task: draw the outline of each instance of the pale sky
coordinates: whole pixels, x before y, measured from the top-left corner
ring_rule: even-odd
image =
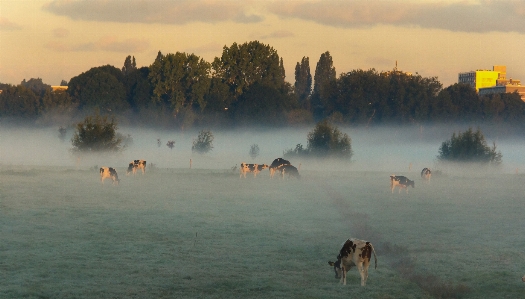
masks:
[[[479,69],[492,69],[492,65],[507,65],[507,78],[525,80],[525,0],[478,0],[435,0],[416,1],[394,0],[275,1],[267,0],[222,1],[205,0],[0,0],[0,83],[19,84],[23,79],[40,78],[48,85],[59,85],[62,79],[67,81],[93,67],[109,64],[121,68],[127,55],[135,56],[138,67],[151,65],[160,49],[163,54],[181,52],[194,53],[209,62],[222,55],[222,47],[257,40],[273,47],[283,59],[288,82],[294,82],[294,68],[303,56],[309,57],[312,76],[321,53],[331,52],[337,75],[357,69],[384,71],[394,69],[397,60],[399,70],[419,74],[424,77],[436,77],[446,87],[457,82],[458,73]]]

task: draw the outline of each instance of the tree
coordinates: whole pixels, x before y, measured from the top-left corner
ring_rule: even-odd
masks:
[[[297,63],[295,69],[295,81],[294,88],[295,94],[301,107],[306,109],[310,109],[309,101],[309,97],[311,93],[312,85],[312,77],[310,72],[309,57],[303,57],[300,63]]]
[[[121,147],[122,139],[117,136],[117,122],[112,117],[109,121],[107,116],[100,116],[98,113],[93,116],[88,116],[81,122],[76,125],[76,131],[72,139],[72,152],[115,152],[123,150],[123,145]]]
[[[259,154],[260,150],[258,145],[256,144],[252,144],[250,148],[249,154],[252,159],[255,159]]]
[[[314,78],[314,84],[312,98],[312,108],[315,116],[319,117],[322,115],[324,108],[323,101],[326,97],[326,92],[329,85],[336,80],[336,71],[333,65],[333,61],[329,51],[321,54],[321,55],[316,67]]]
[[[72,78],[69,83],[67,91],[74,101],[79,102],[79,109],[96,109],[113,113],[126,110],[129,106],[126,100],[126,90],[123,83],[123,75],[121,70],[109,65],[92,68],[88,71]]]
[[[50,91],[51,90],[51,86],[47,84],[44,84],[41,78],[32,78],[27,81],[25,79],[21,82],[20,86],[21,85],[32,90],[35,94],[40,96],[44,94],[46,91]]]
[[[122,69],[122,73],[125,75],[127,75],[137,69],[136,64],[135,58],[134,56],[132,57],[129,55],[128,55],[125,60]]]
[[[502,157],[501,152],[496,152],[496,145],[494,141],[492,148],[488,146],[484,136],[478,127],[476,133],[470,127],[468,130],[462,133],[453,133],[451,139],[443,142],[439,149],[439,153],[438,160],[445,162],[464,162],[485,163],[489,163],[497,165],[502,162]]]
[[[206,105],[204,100],[204,96],[209,90],[211,78],[210,77],[211,65],[198,56],[179,52],[162,56],[159,51],[159,56],[149,68],[149,77],[153,86],[153,94],[157,103],[163,103],[169,105],[175,115],[185,108],[197,108],[204,109]]]
[[[280,60],[279,56],[274,48],[256,41],[240,45],[233,43],[231,47],[224,47],[221,58],[216,57],[212,65],[216,77],[222,78],[228,85],[234,98],[237,98],[250,88],[250,86],[256,83],[280,90],[285,82],[284,81],[285,74],[282,59]]]
[[[39,107],[39,97],[33,91],[33,90],[22,85],[16,86],[10,86],[4,89],[0,94],[0,116],[12,116],[26,118],[33,118],[38,115]]]
[[[351,159],[353,152],[351,148],[351,140],[347,134],[342,132],[336,127],[332,125],[327,121],[323,120],[317,124],[313,131],[309,132],[307,136],[308,148],[309,154],[318,157],[336,157],[348,159]]]
[[[204,154],[207,153],[213,149],[213,143],[214,137],[211,131],[207,130],[201,130],[196,140],[193,140],[192,151],[200,154]]]

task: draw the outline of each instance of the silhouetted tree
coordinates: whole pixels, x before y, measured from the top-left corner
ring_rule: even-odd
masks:
[[[295,69],[295,79],[294,90],[301,108],[310,109],[309,97],[311,93],[312,85],[312,76],[310,72],[309,57],[303,57],[300,63],[297,63]]]
[[[123,75],[121,70],[107,64],[106,66],[96,67],[71,79],[68,86],[67,92],[73,99],[79,103],[79,108],[84,109],[99,109],[100,111],[113,112],[111,113],[122,111],[130,107],[126,101],[126,90],[123,83]]]
[[[329,89],[331,84],[336,81],[336,71],[333,65],[333,61],[329,51],[321,54],[321,55],[316,67],[314,78],[314,84],[312,96],[311,100],[314,117],[318,118],[323,116],[324,111],[324,107],[323,102],[327,96],[327,93]]]
[[[484,136],[478,127],[476,133],[470,127],[468,130],[462,133],[453,133],[451,139],[443,142],[439,149],[439,154],[438,158],[440,161],[451,162],[467,162],[501,164],[502,159],[501,153],[496,151],[496,146],[494,141],[492,148],[488,146]]]
[[[259,155],[260,151],[259,146],[256,144],[252,144],[250,148],[249,154],[252,159],[254,159]]]
[[[313,131],[309,132],[307,136],[309,156],[310,155],[317,157],[336,157],[348,159],[352,158],[353,152],[351,146],[351,140],[347,134],[342,132],[336,127],[332,125],[325,120],[317,123],[317,124]]]
[[[117,122],[112,118],[108,120],[108,116],[100,116],[98,113],[93,116],[88,116],[81,122],[76,125],[76,131],[72,139],[72,152],[115,152],[124,149],[121,145],[122,139],[117,136]]]
[[[207,130],[201,130],[198,135],[197,139],[193,140],[192,151],[200,154],[204,154],[207,153],[213,149],[213,143],[214,137],[211,131]]]

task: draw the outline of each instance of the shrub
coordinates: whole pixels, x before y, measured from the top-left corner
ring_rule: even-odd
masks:
[[[260,150],[257,144],[252,144],[254,145],[251,145],[250,149],[249,154],[252,159],[255,159],[259,154]]]
[[[98,113],[94,116],[88,116],[81,122],[76,125],[76,131],[72,139],[72,144],[73,146],[72,151],[77,152],[115,152],[124,149],[121,145],[122,139],[118,137],[116,133],[117,127],[116,121],[112,118],[108,120],[107,116],[100,116]]]
[[[213,143],[214,137],[211,131],[207,130],[204,130],[200,131],[198,136],[196,140],[193,141],[192,150],[192,152],[196,152],[200,154],[204,154],[207,153],[213,149]]]
[[[171,149],[175,148],[174,147],[175,141],[168,141],[166,145]]]
[[[284,158],[289,159],[295,157],[304,157],[308,156],[308,150],[304,148],[302,144],[297,144],[295,148],[296,149],[290,149],[283,152],[283,154]]]
[[[458,134],[454,133],[453,134],[450,140],[444,141],[439,149],[439,154],[438,158],[440,161],[455,162],[464,162],[487,163],[498,165],[502,162],[502,156],[501,152],[497,152],[495,143],[494,141],[492,147],[487,146],[484,136],[478,127],[476,133],[470,128],[463,133],[459,132]]]
[[[331,124],[326,120],[317,123],[313,131],[309,132],[307,137],[309,154],[319,157],[337,157],[350,159],[353,154],[351,147],[351,140],[347,134],[339,131],[339,129]]]

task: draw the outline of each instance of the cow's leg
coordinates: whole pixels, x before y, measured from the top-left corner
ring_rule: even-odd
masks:
[[[366,279],[364,270],[363,266],[363,262],[358,262],[357,265],[358,270],[361,276],[361,286],[365,286],[366,284]]]
[[[347,271],[346,267],[342,265],[341,270],[342,268],[342,284],[345,285],[346,285],[346,277]]]

